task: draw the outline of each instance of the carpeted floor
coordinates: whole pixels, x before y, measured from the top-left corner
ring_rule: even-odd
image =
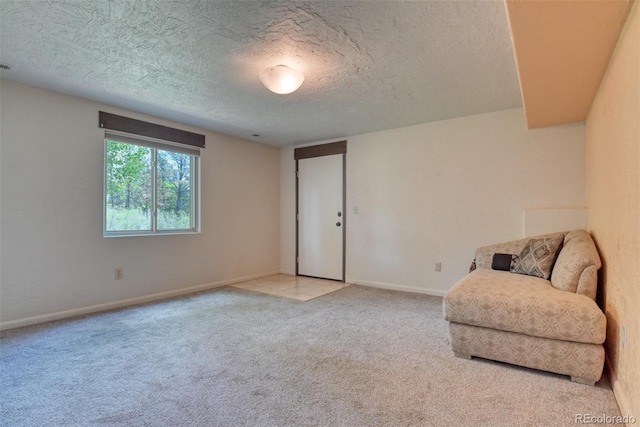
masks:
[[[429,426],[477,425],[500,426],[575,425],[575,414],[620,415],[612,393],[604,383],[594,387],[573,383],[566,377],[478,359],[468,360],[455,358],[448,347],[446,322],[442,318],[442,298],[355,286],[351,286],[306,303],[227,287],[153,304],[3,332],[0,351],[0,424],[4,426]]]

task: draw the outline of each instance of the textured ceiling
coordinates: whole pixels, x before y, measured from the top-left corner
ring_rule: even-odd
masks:
[[[324,1],[296,2],[128,0],[15,1],[1,0],[0,5],[1,28],[0,62],[13,66],[10,71],[2,71],[3,78],[63,92],[237,136],[279,146],[329,139],[521,106],[521,98],[503,1]],[[257,77],[262,69],[282,63],[302,71],[306,77],[301,89],[290,95],[275,95],[264,88]]]

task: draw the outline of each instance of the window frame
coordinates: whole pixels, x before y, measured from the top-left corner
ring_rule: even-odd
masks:
[[[104,163],[103,172],[103,238],[142,236],[201,234],[201,214],[200,210],[201,200],[200,184],[201,180],[200,171],[200,164],[201,160],[200,149],[185,145],[162,140],[114,131],[108,131],[104,133],[103,144]],[[107,231],[107,223],[108,193],[107,189],[108,183],[108,141],[112,141],[146,147],[151,150],[151,191],[152,205],[151,220],[151,230],[139,230]],[[173,152],[189,155],[191,159],[190,169],[190,220],[193,227],[188,229],[158,229],[158,202],[157,198],[158,176],[158,150]]]

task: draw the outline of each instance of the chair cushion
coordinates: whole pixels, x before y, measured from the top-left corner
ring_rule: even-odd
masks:
[[[492,266],[491,266],[493,270],[512,271],[519,258],[518,255],[512,254],[496,253],[493,257]]]
[[[528,242],[520,253],[518,261],[516,262],[512,271],[516,273],[529,275],[547,279],[551,276],[551,271],[563,241],[564,236],[561,235],[554,238],[542,239],[532,239]]]
[[[494,270],[477,269],[466,276],[452,287],[445,297],[443,303],[445,319],[453,322],[525,334],[532,336],[595,344],[603,344],[606,334],[606,317],[594,301],[587,296],[558,290],[552,287],[550,281],[535,277]]]

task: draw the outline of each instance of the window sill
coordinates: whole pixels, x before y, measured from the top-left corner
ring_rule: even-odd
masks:
[[[107,233],[103,232],[103,238],[133,237],[150,236],[156,236],[179,235],[192,235],[201,234],[201,230],[173,230],[175,231],[149,232],[136,231],[134,232],[113,232]]]

